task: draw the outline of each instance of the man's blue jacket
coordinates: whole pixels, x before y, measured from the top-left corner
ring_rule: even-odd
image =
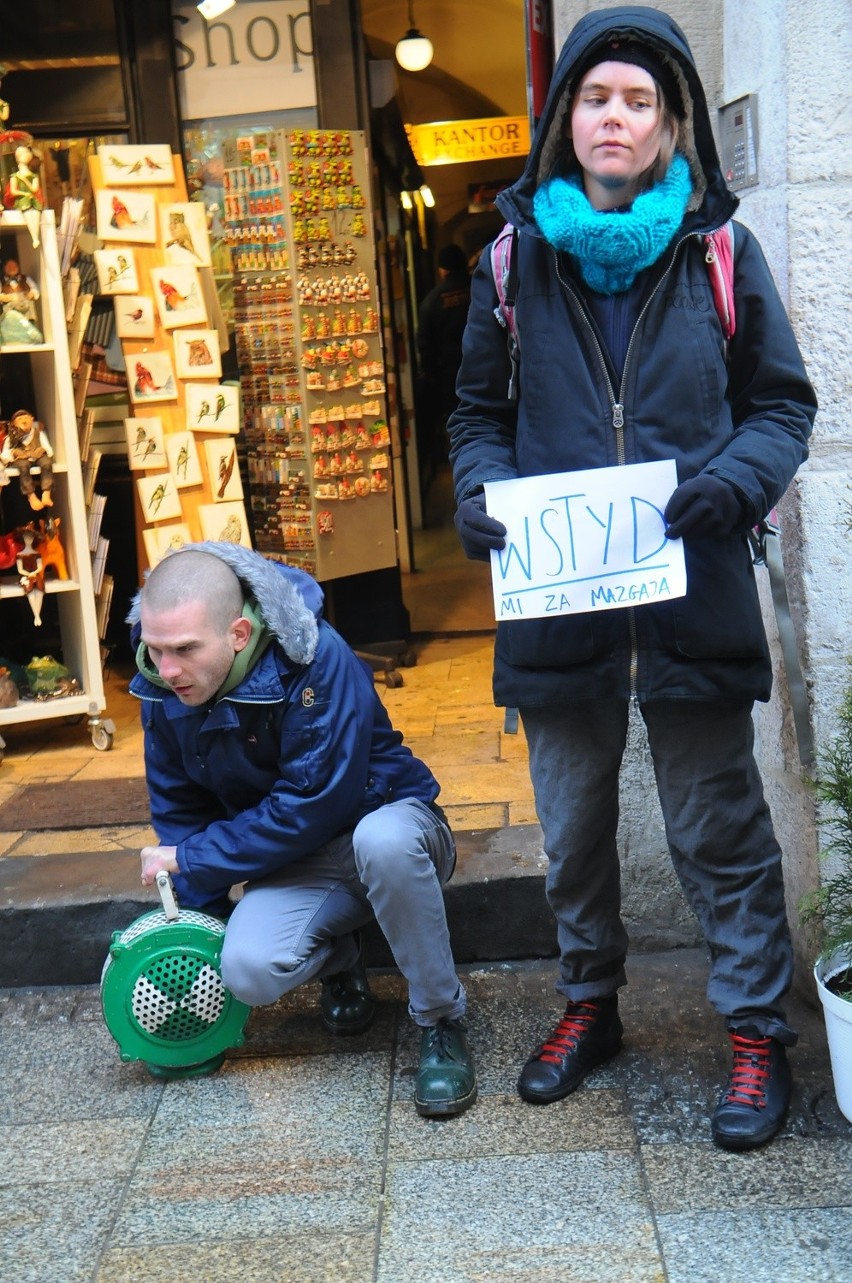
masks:
[[[377,694],[370,670],[321,616],[322,592],[312,578],[295,568],[282,566],[238,545],[210,542],[184,546],[218,555],[235,571],[273,639],[237,687],[201,708],[184,706],[170,690],[144,674],[154,666],[142,651],[142,670],[133,678],[129,690],[142,700],[145,764],[153,827],[161,845],[176,845],[179,873],[174,880],[181,905],[227,912],[227,893],[232,885],[264,877],[307,855],[388,801],[413,797],[430,804],[440,790],[431,772],[402,742]],[[140,608],[138,596],[128,618],[138,641]]]

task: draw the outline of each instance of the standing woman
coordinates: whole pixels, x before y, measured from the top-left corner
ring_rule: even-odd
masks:
[[[712,1138],[727,1149],[748,1149],[769,1141],[783,1125],[792,1086],[785,1050],[797,1040],[785,1017],[784,1000],[792,979],[792,951],[785,909],[781,857],[753,754],[752,705],[770,695],[771,668],[746,535],[781,498],[806,455],[816,404],[792,331],[759,245],[740,223],[735,228],[736,333],[726,346],[712,298],[702,237],[731,218],[738,204],[722,177],[703,89],[687,41],[671,17],[648,7],[619,7],[586,14],[563,46],[524,174],[497,202],[516,229],[518,370],[513,373],[487,249],[476,271],[458,386],[459,407],[449,422],[459,536],[468,558],[485,559],[504,544],[505,527],[485,512],[484,482],[673,458],[679,482],[665,509],[668,537],[684,539],[687,596],[636,607],[499,623],[495,639],[495,703],[520,708],[548,861],[547,897],[557,922],[564,1015],[525,1064],[517,1086],[524,1100],[544,1104],[561,1099],[622,1046],[617,991],[624,983],[628,939],[619,913],[618,780],[632,699],[645,721],[673,865],[706,937],[710,955],[709,1000],[727,1023],[734,1063],[712,1118]]]

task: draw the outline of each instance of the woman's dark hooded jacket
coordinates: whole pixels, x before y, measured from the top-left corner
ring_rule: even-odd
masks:
[[[729,221],[738,203],[723,181],[705,97],[686,38],[672,19],[653,8],[622,7],[589,14],[578,22],[562,50],[524,173],[497,201],[505,217],[519,229],[516,319],[521,349],[517,400],[506,395],[512,369],[505,331],[494,316],[498,303],[487,248],[476,271],[457,391],[460,405],[448,423],[457,500],[479,493],[485,482],[674,458],[680,483],[705,471],[733,484],[747,513],[742,533],[725,538],[685,538],[687,596],[630,608],[498,623],[495,653],[495,702],[524,707],[592,698],[767,700],[771,689],[771,669],[746,532],[777,504],[806,455],[817,405],[792,330],[758,242],[742,224],[735,224],[736,332],[727,349],[712,298],[701,236]],[[694,191],[679,231],[658,261],[642,275],[642,305],[622,373],[615,371],[584,299],[586,291],[571,255],[554,251],[534,222],[533,198],[563,137],[575,71],[592,49],[610,33],[650,41],[674,71],[686,106],[677,146],[690,163]]]

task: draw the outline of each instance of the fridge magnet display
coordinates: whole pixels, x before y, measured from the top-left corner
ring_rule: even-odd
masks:
[[[155,317],[153,299],[144,295],[122,295],[114,300],[116,332],[119,339],[149,339],[155,336]]]
[[[103,241],[125,241],[154,244],[157,238],[156,213],[156,200],[152,193],[102,190],[96,193],[96,221],[98,238]]]
[[[202,330],[177,330],[174,335],[175,366],[178,379],[188,379],[210,377],[220,378],[222,373],[221,357],[217,330],[212,329]]]
[[[246,547],[251,547],[245,510],[243,502],[233,502],[200,506],[198,510],[203,538],[216,541],[239,543]]]
[[[195,431],[222,433],[236,435],[239,430],[239,387],[228,384],[204,384],[186,383],[184,387],[187,426]]]
[[[128,463],[131,470],[143,470],[167,467],[168,463],[165,447],[162,421],[157,416],[124,419],[126,435]]]
[[[99,145],[97,150],[104,182],[111,186],[122,185],[144,185],[173,184],[175,179],[172,153],[169,144],[119,145]]]
[[[206,206],[200,202],[184,202],[161,205],[159,211],[161,236],[166,261],[171,264],[202,266],[211,266],[212,261],[209,241]]]
[[[143,529],[143,539],[149,565],[152,569],[167,553],[193,541],[189,526],[184,523],[175,523],[154,528]]]
[[[168,465],[176,486],[179,489],[202,484],[202,473],[195,438],[190,431],[168,433],[165,442]]]
[[[167,329],[188,325],[207,326],[207,314],[197,269],[191,266],[173,266],[152,268],[150,272],[151,282],[161,324]]]
[[[96,249],[93,254],[98,278],[99,292],[105,295],[134,295],[140,292],[134,252],[130,249]]]
[[[146,352],[125,357],[128,387],[133,403],[164,401],[177,398],[177,391],[170,351],[146,351]]]
[[[166,472],[137,479],[136,483],[145,520],[149,522],[179,518],[182,513],[179,495],[170,473]]]
[[[236,447],[232,437],[224,440],[204,441],[210,487],[216,503],[243,499],[243,489],[237,462]]]

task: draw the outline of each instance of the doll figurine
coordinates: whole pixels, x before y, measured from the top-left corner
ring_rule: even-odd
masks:
[[[31,148],[23,143],[15,151],[16,169],[7,182],[3,202],[6,209],[21,211],[31,236],[33,246],[37,248],[40,244],[39,233],[41,212],[44,207],[38,175],[35,171],[35,157]]]
[[[18,260],[12,255],[3,260],[0,278],[0,339],[7,344],[19,343],[36,345],[44,342],[43,334],[36,323],[37,319],[36,303],[40,296],[36,283],[28,276],[21,272]]]
[[[52,460],[54,452],[41,423],[27,410],[17,410],[7,423],[7,435],[0,454],[0,461],[19,470],[21,493],[26,497],[30,507],[36,511],[53,505],[51,494],[53,478]],[[35,480],[32,474],[32,467],[40,468],[40,496],[35,493]]]
[[[41,556],[36,547],[36,533],[32,524],[21,528],[18,532],[24,544],[16,559],[16,567],[20,576],[19,582],[32,610],[35,626],[41,626],[41,607],[44,596],[44,570]]]

